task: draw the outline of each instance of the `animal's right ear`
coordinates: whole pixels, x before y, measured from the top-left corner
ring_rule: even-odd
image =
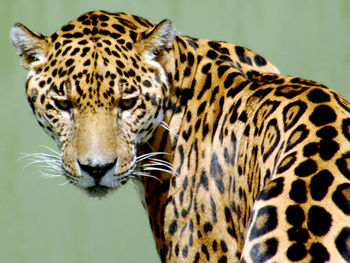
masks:
[[[146,54],[149,58],[153,59],[163,50],[171,48],[175,39],[176,35],[176,30],[173,24],[170,20],[163,20],[157,25],[151,31],[144,35],[139,44],[139,48],[142,54]]]
[[[10,37],[12,42],[17,49],[18,53],[21,58],[23,67],[28,70],[32,68],[36,65],[43,63],[46,59],[47,50],[48,46],[48,43],[44,35],[34,33],[23,25],[18,23],[13,26],[10,33]]]

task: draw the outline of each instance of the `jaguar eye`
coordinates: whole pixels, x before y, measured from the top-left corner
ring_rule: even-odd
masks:
[[[71,102],[68,100],[54,100],[55,106],[59,109],[65,111],[69,111],[72,107],[73,106]]]
[[[135,98],[129,98],[127,99],[121,99],[119,103],[119,107],[123,110],[128,110],[135,106],[135,105],[137,101],[137,99]]]

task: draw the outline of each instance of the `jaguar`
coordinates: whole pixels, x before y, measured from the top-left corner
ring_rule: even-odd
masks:
[[[20,23],[13,25],[10,35],[21,59],[23,67],[29,71],[25,85],[26,97],[39,124],[56,142],[60,150],[58,174],[91,196],[102,198],[129,181],[134,182],[142,195],[142,200],[148,215],[161,262],[350,262],[350,104],[345,98],[317,82],[281,74],[275,66],[258,54],[244,47],[223,42],[198,39],[178,34],[172,22],[166,19],[157,24],[134,15],[93,10],[68,23],[50,36],[34,33]]]

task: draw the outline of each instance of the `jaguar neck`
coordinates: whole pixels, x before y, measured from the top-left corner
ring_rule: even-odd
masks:
[[[191,118],[197,118],[197,116],[191,116],[191,111],[187,111],[189,107],[197,107],[195,101],[206,99],[209,101],[212,93],[218,92],[223,95],[226,92],[224,87],[218,87],[217,83],[220,77],[229,74],[235,75],[235,84],[248,80],[241,69],[235,66],[237,59],[233,56],[234,45],[221,42],[215,42],[202,39],[195,39],[188,37],[177,36],[172,49],[164,56],[160,62],[162,64],[169,81],[169,97],[165,103],[163,124],[155,132],[149,143],[151,147],[148,151],[168,152],[171,157],[185,132],[184,127]],[[218,72],[221,66],[223,72]],[[172,162],[171,158],[168,161]],[[210,48],[208,52],[208,45]]]
[[[190,118],[189,113],[186,111],[189,101],[197,98],[206,93],[205,97],[212,93],[216,86],[212,84],[218,79],[220,74],[219,69],[220,66],[228,72],[221,73],[232,73],[240,76],[234,80],[236,84],[247,80],[245,73],[237,62],[239,60],[234,55],[234,45],[222,42],[216,42],[203,39],[194,39],[189,37],[177,36],[172,49],[166,58],[162,63],[168,78],[169,84],[169,96],[166,103],[164,121],[169,130],[164,134],[161,142],[159,141],[160,135],[165,129],[161,128],[153,142],[154,149],[162,149],[168,152],[172,152],[177,144],[177,140],[185,120]],[[211,47],[208,52],[208,46]],[[164,138],[168,136],[168,139]]]
[[[194,81],[197,70],[202,57],[198,50],[199,47],[198,40],[185,37],[177,36],[174,45],[171,56],[168,59],[167,63],[165,64],[165,68],[169,83],[169,95],[166,106],[164,122],[170,125],[172,122],[172,134],[179,132],[175,127],[181,128],[178,125],[184,115],[185,102],[184,98],[191,98],[194,93],[195,84]],[[176,115],[178,120],[173,120]]]

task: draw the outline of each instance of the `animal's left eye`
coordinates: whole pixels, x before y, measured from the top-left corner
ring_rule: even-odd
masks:
[[[69,111],[72,107],[73,106],[71,102],[72,101],[66,100],[54,100],[54,102],[57,108],[59,108],[61,110],[65,111]]]
[[[133,97],[135,98],[121,99],[119,103],[119,107],[123,110],[128,110],[135,106],[136,102],[137,102],[137,98]]]

